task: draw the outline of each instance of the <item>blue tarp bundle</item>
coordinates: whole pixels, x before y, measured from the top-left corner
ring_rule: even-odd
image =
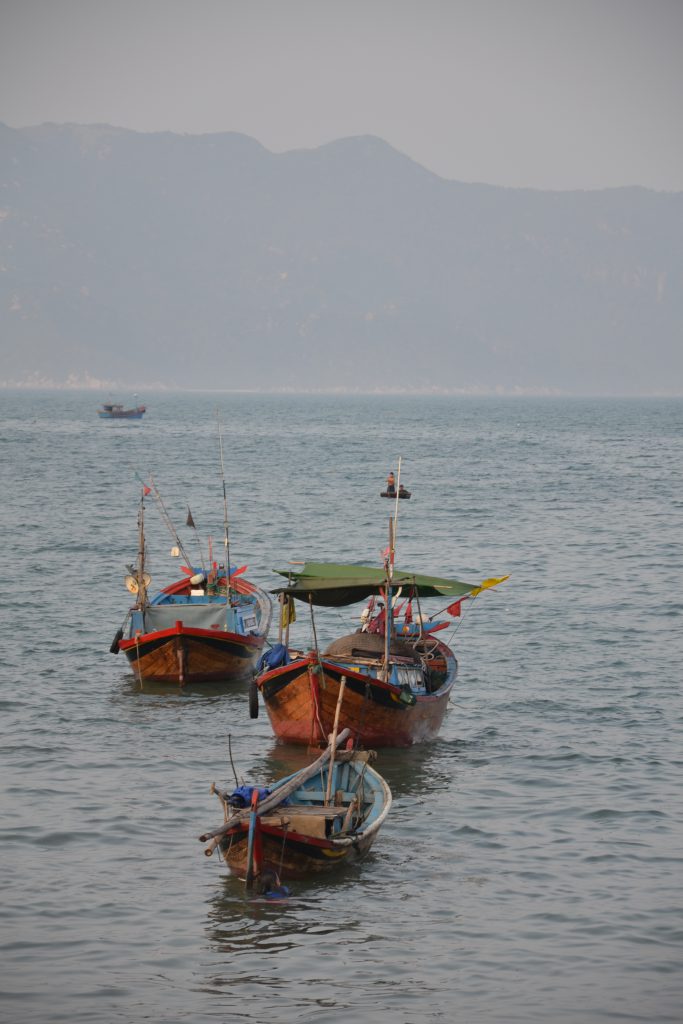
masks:
[[[270,794],[270,789],[263,787],[252,786],[246,784],[236,788],[230,796],[228,801],[231,806],[238,808],[245,808],[251,805],[252,793],[257,789],[260,802]]]
[[[228,799],[228,803],[233,807],[241,809],[251,806],[252,795],[254,791],[258,791],[258,798],[260,803],[271,794],[271,790],[266,787],[260,787],[247,784],[240,785],[233,791]],[[282,807],[290,804],[289,798],[285,798],[281,803]]]
[[[275,644],[271,649],[263,653],[260,658],[257,665],[257,672],[274,669],[289,664],[291,660],[286,646],[282,644]]]

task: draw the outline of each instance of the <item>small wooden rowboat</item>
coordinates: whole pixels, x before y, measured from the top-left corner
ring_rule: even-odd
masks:
[[[224,825],[199,837],[207,846],[204,853],[210,857],[217,847],[231,873],[245,878],[247,885],[266,888],[265,880],[274,877],[287,880],[325,873],[341,864],[358,860],[368,853],[391,806],[392,796],[386,781],[369,766],[374,752],[336,750],[351,735],[344,729],[313,764],[280,780],[268,789],[242,786],[231,792],[211,787],[223,804],[225,820]]]

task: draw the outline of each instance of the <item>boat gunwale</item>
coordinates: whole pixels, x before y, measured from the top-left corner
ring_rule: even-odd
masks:
[[[217,640],[239,644],[243,643],[251,647],[262,646],[266,639],[265,634],[243,634],[218,630],[209,630],[184,626],[180,619],[180,628],[175,626],[162,630],[152,631],[119,641],[119,649],[124,651],[141,646],[149,642],[183,636],[200,640],[204,639]]]
[[[365,672],[357,672],[324,658],[320,658],[313,652],[292,660],[287,664],[257,675],[256,683],[261,692],[266,683],[280,676],[312,664],[320,666],[324,672],[328,669],[364,684],[369,677],[375,686],[397,696],[403,692],[403,686],[372,676]],[[425,703],[443,699],[444,695],[450,692],[455,683],[457,675],[457,659],[449,648],[445,648],[449,651],[446,660],[450,657],[455,664],[453,672],[448,674],[443,684],[436,690],[430,693],[421,693],[413,691],[417,703]]]

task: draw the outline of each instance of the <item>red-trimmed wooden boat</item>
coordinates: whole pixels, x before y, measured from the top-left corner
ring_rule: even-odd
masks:
[[[349,736],[348,731],[342,731],[313,764],[280,780],[269,788],[241,786],[231,792],[212,787],[224,807],[224,825],[201,836],[200,841],[209,844],[204,851],[210,857],[217,846],[230,872],[244,878],[249,885],[268,893],[271,878],[288,880],[326,873],[342,864],[359,860],[368,853],[391,806],[392,798],[387,782],[368,764],[375,754],[370,751],[335,750]]]
[[[383,570],[364,566],[306,563],[300,572],[282,571],[291,578],[288,587],[278,590],[283,609],[290,608],[294,599],[313,605],[342,607],[370,597],[373,604],[379,595],[396,612],[392,596],[400,586],[410,616],[400,625],[392,614],[388,632],[385,628],[384,608],[358,631],[343,636],[322,650],[296,651],[281,643],[263,656],[254,685],[260,692],[276,736],[284,742],[313,745],[327,742],[343,686],[339,726],[350,729],[356,743],[363,746],[407,746],[438,736],[457,674],[458,663],[450,647],[434,635],[446,623],[428,620],[421,613],[412,621],[412,601],[430,597],[448,598],[450,615],[460,614],[460,602],[496,585],[503,579],[488,580],[479,585],[395,570],[389,558]],[[250,712],[254,718],[259,706],[250,700]]]
[[[251,679],[264,646],[271,619],[272,603],[268,594],[241,575],[244,567],[226,572],[225,567],[214,562],[209,571],[187,567],[185,577],[166,587],[150,599],[148,593],[150,577],[145,571],[144,498],[139,517],[139,553],[137,566],[126,579],[127,588],[138,597],[136,603],[129,611],[111,646],[112,653],[124,652],[140,682],[188,685],[199,683],[237,682]]]

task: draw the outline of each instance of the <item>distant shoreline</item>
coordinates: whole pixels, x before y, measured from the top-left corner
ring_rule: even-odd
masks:
[[[55,383],[13,382],[0,381],[0,391],[31,392],[87,393],[96,396],[124,396],[157,394],[162,395],[186,394],[244,395],[285,397],[290,396],[367,397],[416,398],[423,397],[436,398],[527,399],[531,398],[550,399],[683,399],[683,392],[573,392],[550,388],[508,389],[462,388],[396,389],[286,388],[225,388],[181,387],[170,385],[115,385]]]

